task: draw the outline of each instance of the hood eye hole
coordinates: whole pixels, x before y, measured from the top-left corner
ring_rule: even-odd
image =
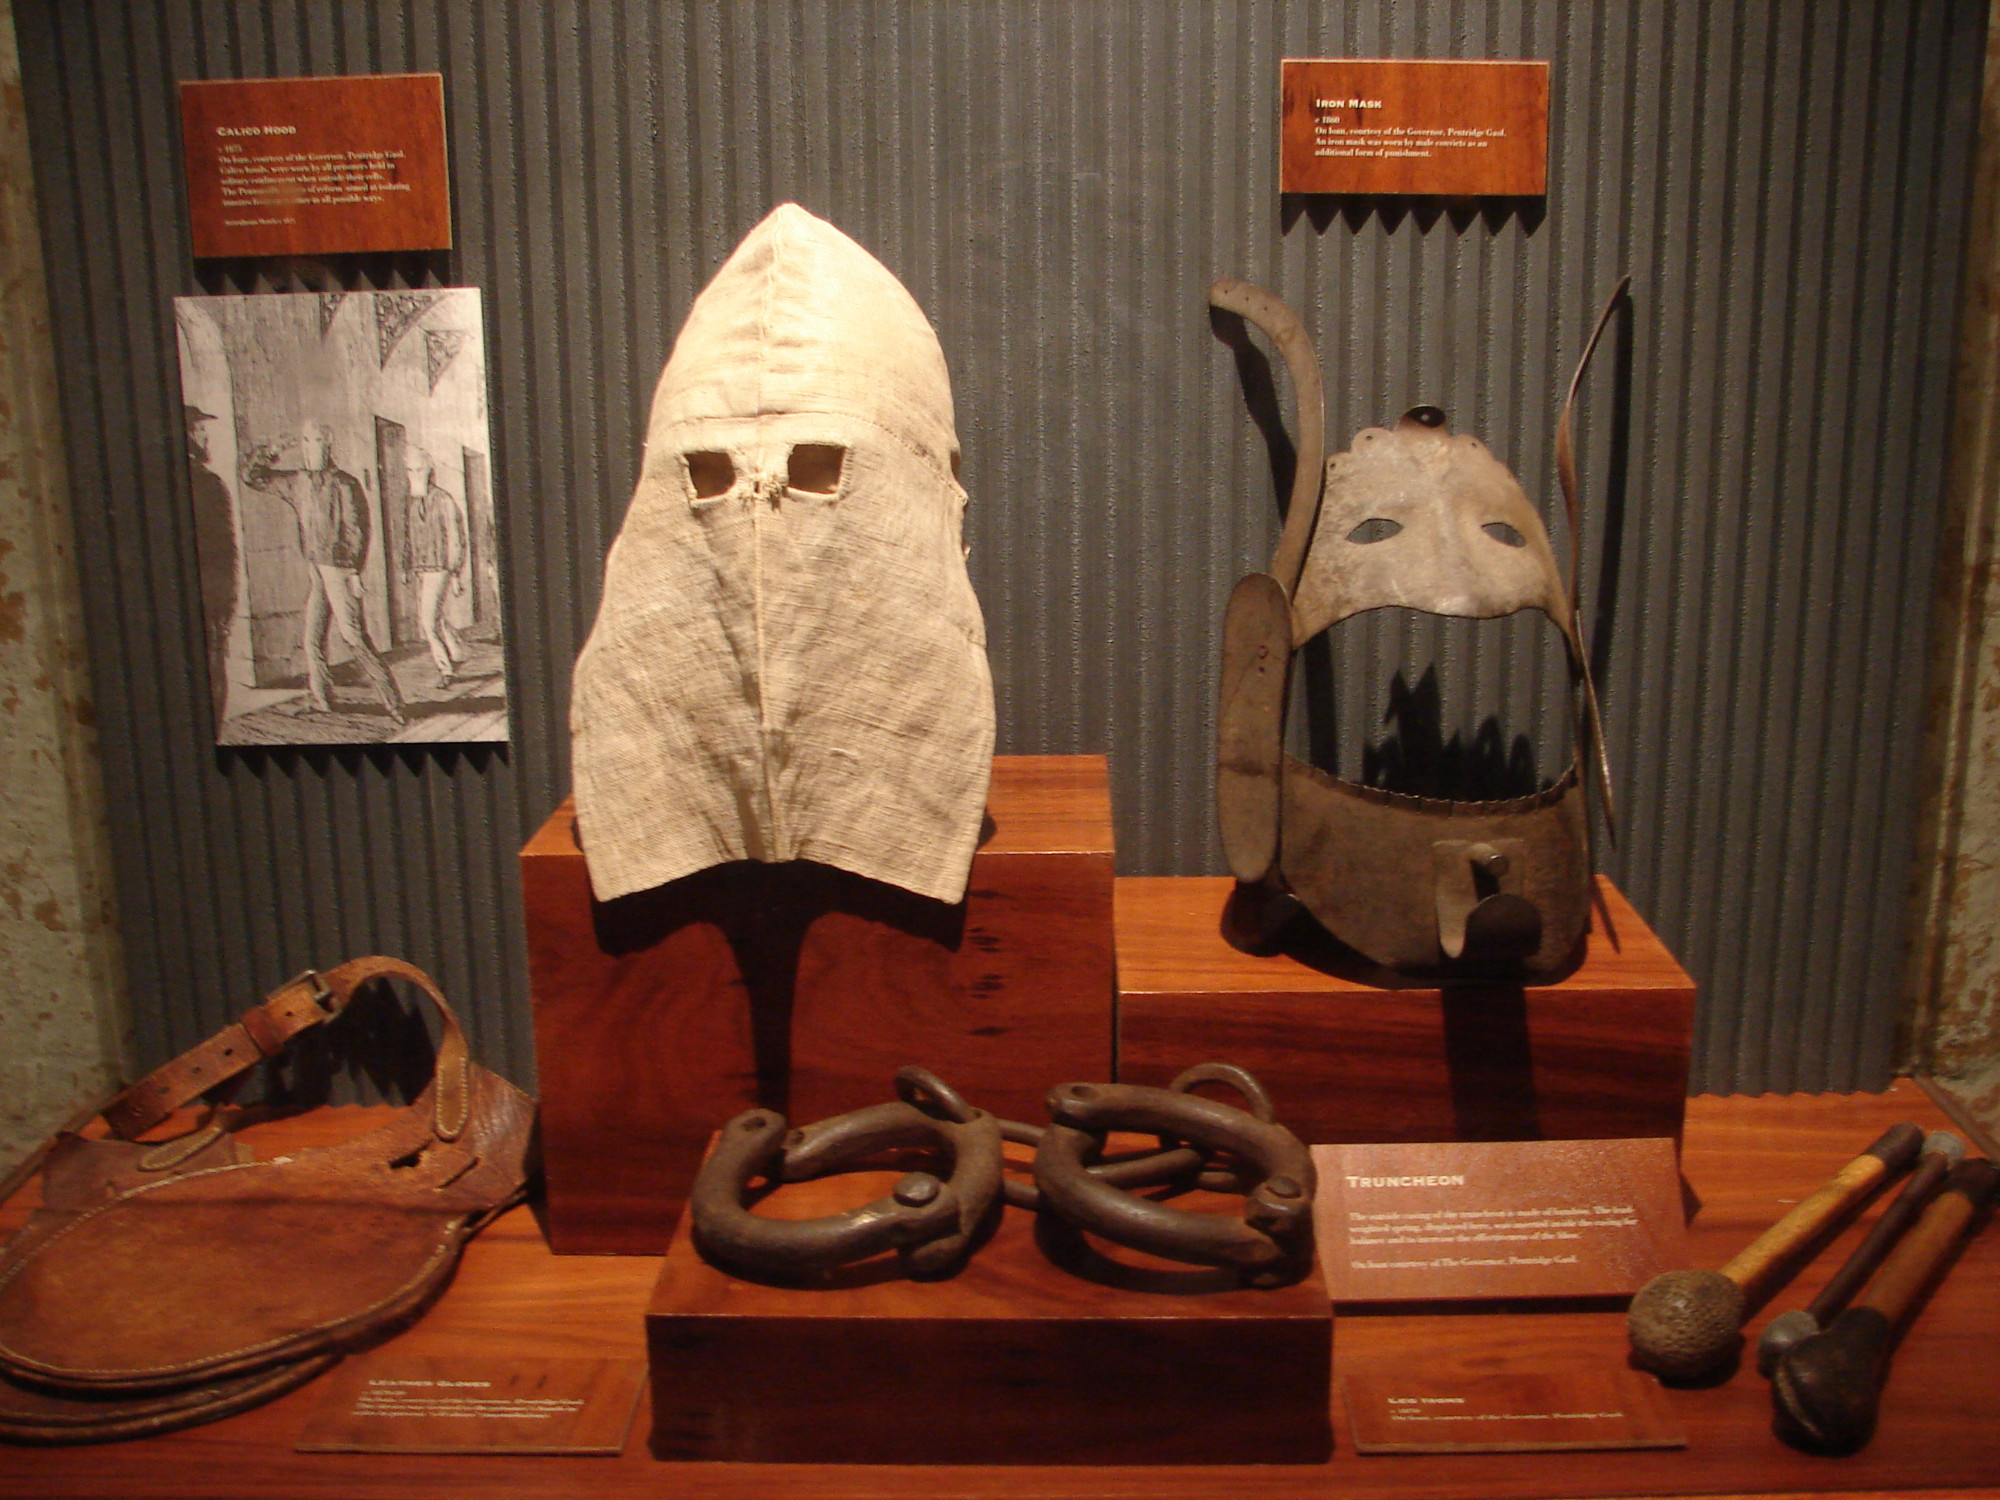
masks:
[[[1364,520],[1349,533],[1346,539],[1350,544],[1365,545],[1386,540],[1400,533],[1404,528],[1400,522],[1385,517],[1375,517]]]
[[[1522,534],[1510,524],[1496,521],[1483,524],[1481,528],[1486,534],[1504,545],[1515,548],[1525,547],[1526,541]]]
[[[844,447],[822,444],[801,444],[792,448],[788,460],[787,484],[792,490],[820,494],[833,494],[839,489],[845,453]]]
[[[684,459],[695,497],[703,499],[717,498],[725,494],[733,487],[735,476],[733,464],[728,454],[718,451],[686,452]]]

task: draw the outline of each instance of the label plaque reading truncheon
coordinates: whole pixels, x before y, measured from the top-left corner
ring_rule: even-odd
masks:
[[[185,165],[194,255],[200,258],[383,252],[450,248],[451,236],[441,74],[424,73],[345,77],[194,81],[180,84]]]
[[[1545,194],[1549,65],[1540,61],[1451,61],[1287,59],[1282,63],[1281,192],[1307,194],[1478,196],[1531,196]]]
[[[1315,1146],[1312,1153],[1320,1181],[1314,1219],[1322,1267],[1334,1303],[1628,1296],[1655,1274],[1687,1264],[1678,1172],[1671,1139],[1643,1139]]]

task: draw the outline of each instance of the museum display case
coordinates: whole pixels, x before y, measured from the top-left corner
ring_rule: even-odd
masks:
[[[22,1106],[60,1127],[0,1191],[0,1495],[749,1494],[1624,1496],[2000,1493],[2000,1404],[1982,1362],[2000,1311],[1994,1144],[1906,1079],[1904,951],[1937,943],[1906,899],[1927,802],[1920,723],[1946,718],[1924,643],[1956,516],[1943,437],[1967,240],[2000,166],[1982,131],[1979,0],[1828,27],[1788,0],[1685,15],[1497,0],[1453,21],[1375,6],[737,4],[312,8],[14,0],[36,201],[0,194],[0,227],[44,251],[47,441],[70,471],[81,635],[98,696],[64,712],[98,739],[127,988],[100,1017],[116,1093]],[[5,907],[70,932],[3,849]]]

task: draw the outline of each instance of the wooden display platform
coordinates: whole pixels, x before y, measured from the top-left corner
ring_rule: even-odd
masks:
[[[841,1271],[811,1289],[767,1285],[726,1274],[700,1258],[684,1215],[646,1313],[652,1376],[654,1453],[671,1459],[785,1462],[1004,1464],[1318,1463],[1330,1456],[1331,1307],[1316,1264],[1304,1281],[1266,1291],[1236,1286],[1234,1275],[1078,1241],[1026,1211],[1007,1206],[993,1238],[951,1279],[923,1284],[902,1278],[893,1256]],[[863,1172],[781,1188],[756,1210],[775,1218],[816,1217],[858,1206],[889,1192],[900,1173]],[[1239,1211],[1241,1200],[1194,1192],[1174,1201],[1178,1208]]]
[[[1938,1289],[1898,1348],[1875,1443],[1851,1459],[1797,1454],[1771,1436],[1769,1387],[1749,1369],[1713,1389],[1665,1392],[1690,1446],[1661,1452],[1359,1456],[1337,1405],[1335,1453],[1328,1464],[1223,1467],[923,1468],[924,1433],[910,1427],[910,1466],[663,1463],[651,1457],[646,1397],[620,1458],[298,1455],[293,1446],[329,1386],[327,1376],[257,1410],[166,1437],[84,1449],[0,1448],[0,1495],[105,1500],[408,1500],[557,1500],[759,1500],[790,1493],[822,1500],[933,1500],[942,1494],[979,1500],[1193,1500],[1532,1500],[1555,1497],[1947,1492],[1963,1500],[2000,1500],[2000,1388],[1991,1377],[1994,1331],[2000,1327],[2000,1225],[1989,1225]],[[662,1263],[658,1258],[553,1256],[530,1207],[508,1212],[469,1246],[456,1278],[435,1306],[383,1350],[412,1358],[643,1358],[645,1309]],[[1692,1263],[1717,1267],[1887,1125],[1908,1118],[1931,1130],[1949,1123],[1913,1085],[1902,1081],[1886,1095],[1692,1099],[1682,1167],[1700,1208],[1689,1231]],[[1534,1371],[1547,1360],[1623,1360],[1623,1313],[1610,1312],[1342,1317],[1337,1332],[1334,1374],[1387,1369]],[[370,1111],[339,1110],[312,1131],[293,1121],[253,1129],[246,1142],[263,1155],[360,1129]],[[1864,1233],[1879,1203],[1750,1325],[1752,1339],[1776,1311],[1805,1304]],[[18,1228],[32,1200],[32,1187],[0,1210],[0,1233]]]
[[[1246,955],[1223,939],[1219,923],[1234,882],[1224,878],[1122,878],[1117,883],[1120,1081],[1162,1085],[1194,1061],[1225,1060],[1247,1067],[1266,1084],[1281,1120],[1308,1143],[1681,1136],[1695,997],[1694,983],[1606,877],[1600,876],[1586,956],[1576,971],[1551,984],[1438,988],[1366,965],[1327,938],[1318,948],[1271,956]]]
[[[974,859],[967,900],[954,907],[812,863],[725,865],[610,903],[594,902],[567,800],[522,850],[521,865],[538,1056],[551,1240],[560,1253],[663,1253],[710,1133],[727,1118],[758,1103],[805,1122],[887,1099],[895,1068],[916,1061],[1000,1116],[1035,1118],[1050,1080],[1109,1077],[1111,1058],[1113,844],[1106,760],[1101,756],[996,757],[985,835]]]

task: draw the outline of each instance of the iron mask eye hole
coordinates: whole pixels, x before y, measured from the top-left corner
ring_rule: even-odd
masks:
[[[1504,545],[1515,548],[1525,547],[1526,543],[1525,539],[1519,531],[1508,523],[1496,521],[1483,524],[1481,528],[1486,534]]]
[[[787,484],[791,489],[803,492],[830,495],[839,490],[845,451],[841,446],[818,444],[799,444],[791,450],[788,461]]]
[[[685,453],[684,460],[695,497],[702,499],[716,498],[725,494],[733,487],[735,476],[733,464],[728,454],[714,451]]]
[[[1350,544],[1365,545],[1387,540],[1404,530],[1402,524],[1392,519],[1381,517],[1365,519],[1349,533],[1346,539]]]

